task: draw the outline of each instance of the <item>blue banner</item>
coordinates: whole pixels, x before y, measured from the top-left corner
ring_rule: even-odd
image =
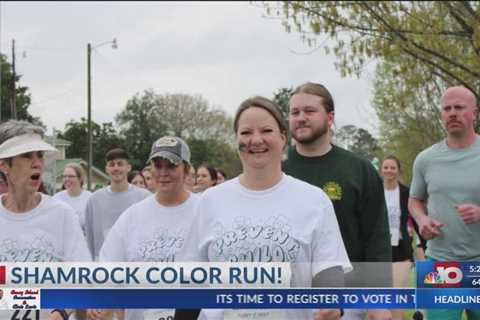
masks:
[[[417,288],[480,288],[480,262],[471,261],[469,262],[451,262],[429,261],[416,262],[417,278]]]
[[[444,309],[480,309],[480,290],[476,289],[417,289],[416,293],[417,297],[416,301],[417,303],[417,308]]]
[[[328,308],[377,308],[414,309],[414,289],[319,289],[310,288],[306,289],[41,289],[41,308],[158,308],[172,308],[195,309],[207,308],[216,309],[303,309]]]

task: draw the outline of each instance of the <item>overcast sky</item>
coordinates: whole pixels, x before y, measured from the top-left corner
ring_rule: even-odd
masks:
[[[31,113],[40,117],[51,132],[52,127],[63,130],[66,123],[72,119],[77,120],[87,115],[86,79],[87,75],[87,42],[94,46],[116,38],[119,46],[115,51],[108,44],[96,48],[92,55],[92,90],[93,120],[99,123],[110,121],[123,109],[128,99],[137,93],[151,88],[158,93],[178,93],[201,94],[213,105],[233,114],[240,102],[249,96],[258,95],[272,97],[274,91],[282,87],[292,87],[307,81],[321,82],[330,90],[335,99],[337,126],[352,124],[374,131],[376,123],[374,113],[370,107],[372,73],[365,73],[361,79],[341,77],[334,67],[335,58],[324,54],[323,50],[313,51],[303,43],[299,35],[286,33],[279,20],[265,18],[263,9],[246,2],[192,3],[141,2],[129,3],[7,2],[1,1],[0,50],[11,62],[11,40],[16,39],[17,72],[22,75],[21,84],[29,87],[32,98]]]

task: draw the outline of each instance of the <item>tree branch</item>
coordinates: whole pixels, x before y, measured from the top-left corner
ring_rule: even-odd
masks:
[[[381,23],[393,33],[397,35],[402,41],[413,46],[421,51],[425,52],[446,62],[447,63],[452,65],[456,67],[477,78],[480,78],[480,73],[474,72],[472,69],[465,66],[439,53],[427,48],[420,45],[414,41],[408,38],[388,23],[384,18],[377,14],[374,10],[370,8],[369,3],[365,2],[360,2],[359,4],[364,6],[366,10],[370,12],[375,19]]]

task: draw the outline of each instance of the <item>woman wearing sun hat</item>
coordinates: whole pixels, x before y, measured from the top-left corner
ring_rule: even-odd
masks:
[[[57,151],[54,147],[43,141],[43,129],[24,121],[9,121],[0,125],[0,169],[6,176],[8,184],[8,191],[0,197],[0,262],[51,262],[74,261],[91,261],[90,254],[77,217],[73,210],[67,205],[49,196],[38,192],[44,167],[44,152],[52,152]],[[43,309],[40,313],[42,319],[68,319],[68,313],[64,310],[55,310],[50,313]],[[0,319],[11,319],[13,311],[0,311]],[[17,314],[17,318],[22,318],[23,314]]]

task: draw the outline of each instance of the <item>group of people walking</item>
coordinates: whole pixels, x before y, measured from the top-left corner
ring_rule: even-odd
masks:
[[[243,100],[235,114],[233,127],[243,171],[236,177],[219,184],[218,177],[207,165],[196,169],[196,183],[202,192],[192,193],[192,170],[190,148],[180,137],[161,137],[153,143],[148,160],[153,193],[129,183],[128,175],[131,170],[128,153],[120,148],[106,154],[106,171],[110,178],[110,185],[91,194],[82,190],[81,174],[72,166],[65,168],[64,177],[67,191],[51,197],[37,192],[43,168],[43,153],[55,150],[42,139],[43,132],[37,127],[25,122],[10,121],[0,125],[0,170],[6,175],[7,191],[0,200],[0,261],[11,262],[44,261],[130,261],[163,262],[199,261],[206,262],[288,262],[292,267],[291,287],[379,287],[406,286],[413,257],[409,212],[415,219],[419,235],[427,240],[426,259],[465,261],[479,259],[480,215],[480,170],[473,169],[480,164],[480,141],[473,128],[478,113],[475,96],[464,87],[450,87],[441,98],[441,115],[448,136],[445,140],[421,153],[415,160],[412,190],[399,183],[400,162],[392,155],[383,160],[379,173],[369,161],[331,143],[331,130],[335,114],[334,100],[328,90],[319,83],[306,83],[296,88],[290,100],[288,123],[273,101],[259,96]],[[401,312],[386,310],[299,309],[295,310],[136,310],[114,311],[115,318],[138,319],[313,319],[401,319]],[[429,319],[459,319],[460,312],[449,310],[429,314]],[[54,310],[50,313],[42,312],[42,319],[67,319],[72,310]],[[105,319],[112,316],[109,310],[87,310],[87,319]],[[61,203],[66,196],[79,197],[78,205]],[[467,310],[467,315],[477,320],[478,311]],[[292,147],[287,144],[290,133],[295,143]],[[10,319],[8,313],[2,312],[0,319]],[[83,221],[74,213],[83,211]],[[83,192],[89,200],[80,202]]]

